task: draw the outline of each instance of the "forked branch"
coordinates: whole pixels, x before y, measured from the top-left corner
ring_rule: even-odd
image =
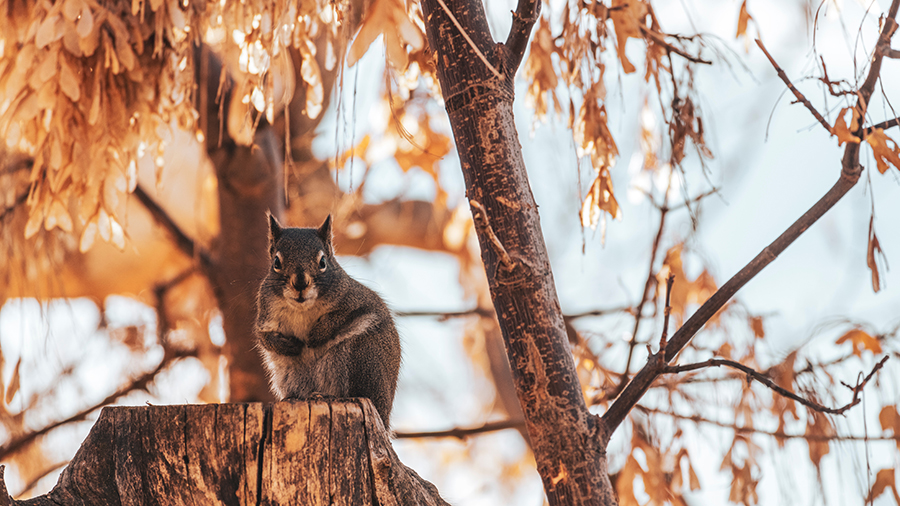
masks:
[[[793,224],[710,297],[671,338],[665,349],[666,362],[671,361],[716,312],[724,306],[737,291],[769,264],[843,197],[858,181],[862,169],[859,164],[859,143],[847,143],[842,160],[841,176],[829,191]],[[659,375],[667,371],[666,367],[660,364],[659,357],[653,354],[645,366],[640,370],[602,417],[607,434],[611,434],[625,418]],[[883,55],[883,51],[875,51],[866,79],[858,92],[857,109],[863,119],[879,76]],[[897,27],[896,17],[900,0],[893,0],[879,37],[878,47],[890,47],[890,40]],[[861,124],[854,135],[860,136],[865,127]]]

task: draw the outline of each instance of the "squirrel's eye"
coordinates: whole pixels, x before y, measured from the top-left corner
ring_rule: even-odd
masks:
[[[282,269],[282,263],[281,256],[280,252],[276,254],[273,264],[273,270],[276,272],[280,272]]]
[[[319,270],[323,272],[327,269],[327,262],[324,253],[320,252],[319,265]]]

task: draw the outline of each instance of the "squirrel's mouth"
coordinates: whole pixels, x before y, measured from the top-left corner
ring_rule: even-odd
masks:
[[[285,298],[293,301],[299,304],[305,305],[310,303],[316,299],[318,295],[318,290],[313,284],[300,291],[298,291],[289,286],[285,292]]]

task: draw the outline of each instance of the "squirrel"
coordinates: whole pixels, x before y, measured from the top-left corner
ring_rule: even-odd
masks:
[[[282,227],[272,214],[267,212],[269,225],[269,254],[272,264],[258,291],[258,314],[255,328],[258,346],[269,375],[272,390],[279,399],[305,399],[315,396],[340,397],[366,397],[372,401],[388,430],[401,359],[400,340],[390,310],[379,295],[348,275],[336,261],[332,244],[332,219],[330,214],[318,229]]]

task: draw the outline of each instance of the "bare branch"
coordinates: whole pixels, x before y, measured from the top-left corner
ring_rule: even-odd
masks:
[[[782,439],[801,439],[811,441],[856,441],[860,442],[883,441],[900,441],[900,434],[889,436],[849,435],[803,434],[792,434],[781,431],[768,431],[751,427],[747,427],[713,420],[696,415],[684,415],[659,409],[651,408],[638,404],[635,409],[644,413],[668,416],[677,419],[712,425],[732,430],[742,434],[757,434]]]
[[[160,372],[179,359],[195,355],[194,350],[166,350],[165,355],[156,368],[138,377],[97,403],[65,419],[50,424],[42,428],[9,441],[0,447],[0,461],[4,460],[38,438],[57,428],[67,424],[85,420],[88,415],[101,408],[116,401],[120,398],[134,391],[145,390]]]
[[[197,246],[194,240],[189,237],[174,221],[168,213],[138,184],[135,188],[133,194],[138,200],[148,211],[157,223],[159,225],[169,233],[178,248],[188,256],[193,258],[196,256],[199,260],[204,272],[208,272],[212,265],[208,252]]]
[[[895,118],[878,123],[866,128],[865,131],[865,135],[868,135],[876,129],[880,129],[884,130],[892,127],[900,125],[900,116]]]
[[[794,95],[800,103],[802,103],[830,134],[835,135],[830,125],[824,118],[806,98],[792,83],[782,68],[776,63],[774,59],[766,49],[760,39],[756,39],[756,43],[768,59],[776,71],[778,76],[785,84]]]
[[[509,76],[514,75],[519,66],[524,55],[529,37],[535,23],[540,17],[542,0],[519,0],[517,6],[516,10],[512,12],[513,20],[507,39],[504,45],[508,51]]]
[[[712,61],[705,60],[699,57],[691,55],[685,51],[667,42],[664,38],[666,34],[659,33],[640,24],[640,29],[643,36],[648,37],[658,44],[664,47],[670,51],[693,63],[699,64],[712,65]]]
[[[725,359],[710,359],[704,362],[675,366],[666,366],[663,373],[679,373],[711,367],[727,366],[742,371],[747,375],[748,380],[752,379],[761,383],[782,396],[793,400],[815,411],[831,414],[842,414],[860,402],[859,395],[864,387],[873,376],[883,365],[889,357],[885,355],[873,368],[871,372],[854,387],[849,387],[853,393],[853,398],[849,403],[837,408],[830,408],[804,398],[778,385],[766,375],[738,362]]]
[[[514,420],[510,419],[496,422],[489,422],[481,426],[472,428],[456,428],[444,431],[426,432],[398,432],[393,435],[397,439],[428,438],[441,438],[452,437],[463,440],[470,436],[491,432],[509,429],[517,429],[524,428],[525,424],[524,420]]]
[[[858,99],[855,108],[859,113],[859,118],[865,118],[869,102],[880,74],[880,70],[884,55],[882,50],[875,50],[867,76],[857,95]],[[846,147],[842,161],[843,168],[842,175],[847,178],[858,178],[862,170],[859,164],[859,154],[860,144],[849,142]],[[898,26],[895,19],[900,5],[900,0],[893,0],[883,25],[876,48],[890,48],[890,41]],[[863,124],[861,120],[857,130],[852,133],[861,139],[863,135]]]

